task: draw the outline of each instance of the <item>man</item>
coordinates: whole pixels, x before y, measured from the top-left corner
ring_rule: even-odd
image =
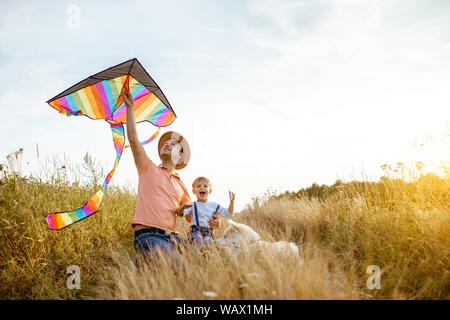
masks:
[[[134,245],[137,252],[148,252],[158,248],[172,252],[181,239],[176,229],[176,209],[180,206],[187,208],[192,206],[187,189],[175,171],[183,168],[188,164],[190,156],[190,148],[185,138],[178,133],[170,131],[161,136],[158,145],[159,155],[162,163],[157,166],[148,157],[138,138],[136,127],[136,121],[134,113],[134,101],[130,92],[124,92],[124,101],[127,107],[127,135],[139,175],[138,194],[138,200],[135,214],[132,224],[134,230]],[[211,228],[218,228],[220,219],[216,216],[208,222]]]

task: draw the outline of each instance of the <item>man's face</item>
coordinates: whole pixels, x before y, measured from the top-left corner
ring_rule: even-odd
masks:
[[[181,146],[181,145],[177,140],[171,139],[165,142],[162,147],[160,151],[160,154],[162,158],[167,157],[165,158],[169,157],[171,158],[173,163],[177,164],[181,158],[182,157]]]

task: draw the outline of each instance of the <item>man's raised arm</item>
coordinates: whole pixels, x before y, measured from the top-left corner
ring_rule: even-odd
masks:
[[[124,101],[127,107],[127,133],[128,139],[130,143],[130,147],[131,147],[134,159],[136,165],[145,159],[146,155],[145,149],[143,147],[138,138],[136,127],[136,121],[134,113],[134,99],[129,91],[125,91],[123,94]]]

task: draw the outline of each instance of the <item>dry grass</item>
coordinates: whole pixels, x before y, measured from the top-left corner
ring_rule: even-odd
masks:
[[[55,179],[50,183],[35,178],[21,177],[3,168],[0,186],[0,299],[287,299],[450,299],[449,265],[450,231],[450,177],[428,176],[409,182],[397,179],[386,179],[377,183],[359,182],[343,184],[339,191],[319,199],[301,196],[293,198],[273,197],[263,202],[257,201],[249,208],[236,215],[235,220],[251,226],[267,241],[287,240],[296,242],[300,248],[303,264],[299,264],[287,257],[276,257],[265,255],[260,252],[249,253],[237,260],[226,251],[215,248],[203,253],[189,247],[183,247],[178,260],[174,261],[165,256],[151,257],[151,263],[142,260],[139,268],[134,267],[131,223],[136,203],[136,195],[129,191],[110,187],[106,194],[100,212],[87,219],[61,231],[50,231],[45,220],[48,213],[80,207],[97,189],[69,183],[65,180]],[[367,277],[366,270],[369,265],[378,265],[382,270],[380,290],[369,290],[366,285]],[[72,264],[81,267],[81,290],[68,290],[66,268]],[[180,219],[177,227],[183,236],[187,231],[187,223]],[[216,234],[220,236],[228,223],[224,221]],[[215,292],[215,297],[204,296],[205,291]]]

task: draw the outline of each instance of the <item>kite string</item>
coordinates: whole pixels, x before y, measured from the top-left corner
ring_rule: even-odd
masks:
[[[125,92],[129,92],[129,79],[130,75],[127,75],[126,79],[123,85],[120,93],[117,99],[115,107],[112,113],[114,116],[114,113],[118,110],[119,106],[123,104],[124,103],[123,94]]]
[[[150,138],[146,140],[141,142],[141,145],[145,145],[152,141],[159,135],[161,127],[159,126],[158,126],[156,131]],[[131,146],[130,145],[127,145],[123,148],[127,148]]]
[[[123,86],[114,110],[113,113],[117,110],[120,105],[125,102],[124,101],[123,96],[124,92],[130,92],[130,88],[129,81],[130,75],[128,74]],[[145,145],[152,141],[159,135],[161,127],[157,125],[157,131],[148,139],[142,142],[141,141],[141,145]],[[124,145],[124,149],[130,147],[130,145],[126,145],[125,147]],[[133,63],[130,67],[130,72],[134,62],[134,60]]]

